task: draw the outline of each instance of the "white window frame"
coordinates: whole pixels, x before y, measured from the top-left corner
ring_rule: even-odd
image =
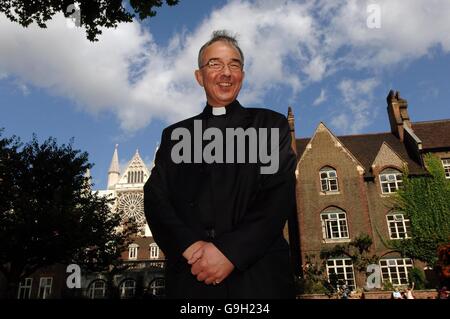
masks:
[[[349,233],[348,228],[347,215],[345,211],[338,209],[328,209],[323,211],[320,216],[322,227],[323,240],[330,240],[349,239]]]
[[[53,277],[42,277],[41,276],[39,285],[38,298],[41,299],[49,299],[47,298],[51,295],[52,289]]]
[[[129,248],[129,254],[128,256],[129,260],[137,260],[138,256],[139,245],[135,244],[130,244],[128,248]]]
[[[154,296],[160,296],[164,295],[165,285],[165,279],[161,277],[159,278],[157,278],[153,279],[149,286],[150,293]]]
[[[392,212],[388,214],[387,213],[386,217],[389,235],[390,239],[394,240],[401,239],[406,239],[411,238],[410,233],[410,220],[405,217],[403,212]],[[401,234],[405,234],[402,238]],[[392,231],[394,228],[394,232]]]
[[[319,172],[320,183],[321,187],[321,191],[327,193],[335,193],[339,192],[339,188],[338,181],[337,172],[334,168],[327,166],[322,168]]]
[[[443,158],[442,160],[442,164],[444,168],[445,174],[446,179],[450,179],[450,158]]]
[[[390,282],[394,286],[398,286],[405,285],[409,284],[408,276],[409,270],[413,269],[413,261],[409,258],[390,258],[388,259],[380,259],[379,264],[381,268],[382,280]]]
[[[402,175],[402,173],[398,170],[392,168],[388,168],[384,170],[379,174],[380,185],[382,194],[391,194],[397,192],[397,190],[403,186]],[[387,188],[386,190],[384,189]]]
[[[157,244],[155,243],[153,243],[149,245],[150,255],[150,259],[158,259],[159,257],[159,248]]]
[[[26,278],[25,278],[19,283],[19,287],[18,292],[17,299],[30,299],[31,295],[33,278],[29,277]]]
[[[328,279],[330,279],[331,270],[335,270],[332,272],[337,274],[338,282],[337,288],[341,287],[339,281],[344,280],[346,285],[352,290],[356,290],[356,285],[354,269],[352,261],[350,258],[335,258],[326,260],[326,267]],[[351,270],[347,269],[351,267]]]
[[[91,299],[101,299],[105,298],[106,294],[106,283],[105,281],[100,279],[95,279],[97,280],[92,281],[89,286],[89,292],[88,292],[90,300]],[[99,286],[98,288],[97,283],[101,283],[102,285],[100,288]],[[98,290],[99,291],[102,293],[99,295],[97,295]]]
[[[133,298],[135,296],[136,288],[136,281],[133,279],[126,279],[124,280],[123,280],[120,286],[120,298],[125,299],[129,298]],[[131,290],[131,294],[129,293]]]

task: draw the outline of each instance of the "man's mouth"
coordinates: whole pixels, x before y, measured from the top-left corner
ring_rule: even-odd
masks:
[[[219,82],[218,85],[222,87],[230,87],[232,84],[228,82]]]

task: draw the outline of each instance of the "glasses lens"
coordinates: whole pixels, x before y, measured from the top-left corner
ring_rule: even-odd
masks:
[[[215,70],[219,70],[223,69],[224,66],[225,65],[217,61],[210,61],[208,64],[211,69]]]

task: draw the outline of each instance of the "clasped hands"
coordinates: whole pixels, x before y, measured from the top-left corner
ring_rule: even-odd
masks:
[[[201,281],[208,285],[212,284],[215,285],[223,281],[233,270],[234,266],[230,261],[213,243],[204,241],[197,241],[186,249],[183,254],[183,256],[191,266],[191,273],[196,276],[198,281]]]

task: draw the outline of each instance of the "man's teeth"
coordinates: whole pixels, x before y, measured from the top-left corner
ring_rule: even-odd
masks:
[[[228,87],[232,85],[231,83],[218,83],[220,87],[221,86]]]

